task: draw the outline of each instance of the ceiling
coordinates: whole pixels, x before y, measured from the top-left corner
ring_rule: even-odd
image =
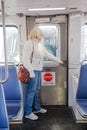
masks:
[[[25,15],[32,16],[49,15],[63,14],[67,14],[73,12],[79,12],[77,11],[85,12],[86,14],[87,10],[87,0],[4,0],[5,2],[5,13],[8,15],[13,15],[18,14],[23,15],[21,14]],[[30,12],[29,13],[28,8],[54,8],[57,7],[55,8],[62,7],[66,7],[66,10],[60,11],[46,11]]]

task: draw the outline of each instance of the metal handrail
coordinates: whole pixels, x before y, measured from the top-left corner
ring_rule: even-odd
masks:
[[[0,83],[3,83],[7,81],[8,77],[8,67],[7,56],[6,43],[6,39],[5,26],[5,18],[4,5],[4,0],[1,0],[1,7],[2,13],[2,17],[3,31],[3,37],[4,45],[4,49],[5,63],[5,79],[1,80],[0,78]]]

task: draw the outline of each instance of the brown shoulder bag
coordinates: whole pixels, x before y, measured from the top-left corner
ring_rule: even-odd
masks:
[[[18,79],[23,83],[27,83],[28,82],[30,78],[30,74],[28,70],[25,68],[23,64],[19,66],[18,71]]]

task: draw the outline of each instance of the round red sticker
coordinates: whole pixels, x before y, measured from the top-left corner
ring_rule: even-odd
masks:
[[[52,80],[53,79],[53,75],[50,73],[45,73],[44,76],[44,80],[48,82]]]

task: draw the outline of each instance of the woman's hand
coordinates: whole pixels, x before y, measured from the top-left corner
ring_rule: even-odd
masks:
[[[64,67],[67,67],[68,64],[66,60],[64,61],[60,61],[59,64],[60,65]]]
[[[59,65],[63,66],[65,64],[63,63],[65,62],[61,61],[60,60]]]

